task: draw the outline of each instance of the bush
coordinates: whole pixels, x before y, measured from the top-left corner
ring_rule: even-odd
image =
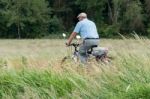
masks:
[[[116,25],[110,25],[104,24],[106,25],[102,26],[103,27],[99,30],[101,31],[100,34],[102,37],[110,38],[114,37],[118,35],[117,33],[119,33],[119,27]]]
[[[60,19],[58,19],[55,15],[50,21],[49,29],[49,33],[57,33],[64,30],[64,27]]]

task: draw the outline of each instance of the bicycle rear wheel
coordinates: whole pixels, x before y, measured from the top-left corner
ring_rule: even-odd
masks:
[[[97,62],[101,62],[106,64],[110,63],[110,59],[108,58],[106,54],[103,54],[99,56],[95,56],[95,58]]]

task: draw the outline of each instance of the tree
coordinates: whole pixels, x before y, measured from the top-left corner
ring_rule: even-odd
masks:
[[[129,0],[128,5],[126,7],[126,13],[125,11],[122,21],[123,21],[122,25],[123,23],[123,27],[126,27],[129,33],[131,30],[131,32],[134,31],[139,32],[141,34],[145,32],[144,30],[144,26],[143,22],[144,16],[142,13],[143,9],[142,8],[141,2],[137,1],[139,0],[133,1],[131,1]]]
[[[100,36],[111,37],[112,37],[119,34],[116,33],[123,33],[128,35],[129,34],[135,30],[138,34],[145,35],[150,31],[150,0],[0,0],[0,37],[13,38],[32,38],[41,37],[49,35],[53,33],[61,33],[65,31],[68,32],[68,31],[72,31],[72,29],[78,21],[76,17],[80,12],[86,12],[88,15],[89,19],[93,20],[96,23]]]
[[[37,35],[29,34],[28,35],[28,31],[30,33],[39,33],[46,32],[42,30],[44,29],[48,30],[48,26],[50,19],[50,8],[48,8],[48,6],[47,2],[44,1],[46,0],[7,0],[7,7],[5,13],[5,17],[9,17],[9,19],[7,25],[10,28],[14,28],[17,30],[18,38],[21,38],[21,36],[26,37],[35,36]]]

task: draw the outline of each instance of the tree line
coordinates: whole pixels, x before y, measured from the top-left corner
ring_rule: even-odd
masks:
[[[85,12],[88,14],[88,18],[92,20],[96,23],[100,36],[105,37],[114,37],[118,35],[118,33],[125,35],[129,35],[132,33],[136,33],[139,35],[146,36],[150,37],[150,0],[0,0],[0,38],[40,38],[53,35],[54,34],[60,34],[63,32],[71,32],[78,21],[76,17],[80,12]]]

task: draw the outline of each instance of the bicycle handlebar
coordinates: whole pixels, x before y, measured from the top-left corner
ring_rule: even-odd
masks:
[[[77,47],[81,44],[75,43],[71,43],[71,44],[67,46],[70,46]],[[67,45],[67,44],[66,43],[66,45]]]
[[[68,46],[71,46],[78,47],[80,44],[73,43]]]
[[[76,48],[78,48],[80,44],[76,43],[72,43],[68,46],[73,46],[75,51],[78,52],[78,49]]]

